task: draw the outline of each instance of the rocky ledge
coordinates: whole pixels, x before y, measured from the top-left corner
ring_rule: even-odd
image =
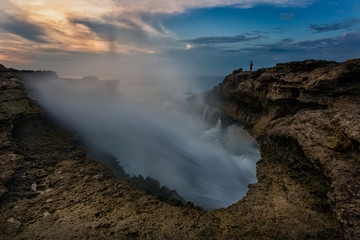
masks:
[[[360,239],[360,153],[359,149],[360,135],[360,58],[342,63],[312,60],[279,64],[274,67],[251,72],[235,71],[207,95],[207,102],[221,110],[235,121],[242,123],[257,140],[261,149],[261,160],[258,164],[258,183],[253,185],[244,200],[224,211],[236,210],[245,206],[250,209],[263,209],[257,219],[260,229],[280,220],[278,231],[291,231],[297,237],[295,232],[302,233],[303,238],[311,231],[318,229],[318,235],[327,230],[329,235],[323,238],[335,238]],[[249,210],[250,214],[254,214],[253,210]]]
[[[360,61],[342,63],[319,61],[306,61],[281,64],[271,68],[250,72],[237,71],[225,78],[224,82],[207,94],[207,104],[220,109],[234,121],[242,123],[257,140],[261,149],[261,159],[258,163],[258,183],[252,184],[246,197],[228,208],[205,212],[189,204],[176,206],[135,187],[127,181],[116,179],[107,167],[86,157],[85,151],[73,143],[71,134],[60,129],[49,121],[46,114],[36,102],[28,98],[21,77],[16,71],[0,66],[0,239],[224,239],[356,239],[360,237],[359,143],[360,139]]]

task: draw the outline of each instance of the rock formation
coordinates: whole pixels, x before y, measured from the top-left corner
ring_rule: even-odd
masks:
[[[87,157],[84,150],[73,143],[72,135],[54,126],[40,106],[26,96],[24,84],[16,71],[0,66],[0,239],[168,239],[356,239],[360,237],[360,177],[359,149],[360,137],[360,61],[352,61],[341,63],[321,61],[305,61],[277,65],[271,68],[250,72],[237,71],[226,77],[223,83],[206,94],[207,105],[220,109],[229,119],[242,123],[257,140],[261,149],[261,159],[258,163],[258,183],[252,184],[246,197],[230,207],[209,212],[194,208],[191,204],[175,206],[161,200],[157,197],[138,189],[127,181],[116,179],[109,169]]]
[[[291,238],[305,237],[310,229],[318,229],[318,238],[324,233],[323,238],[334,238],[343,234],[346,239],[355,239],[360,237],[360,177],[360,154],[359,150],[360,136],[360,60],[341,63],[311,60],[277,65],[273,68],[261,69],[255,72],[236,72],[228,77],[208,95],[208,102],[219,108],[234,120],[244,124],[260,145],[262,158],[258,165],[258,183],[254,184],[244,200],[224,211],[231,209],[244,211],[243,216],[258,220],[259,228],[267,228],[269,223],[273,224],[282,219],[276,231],[287,231]],[[254,208],[263,211],[256,217],[250,215],[255,215]]]
[[[0,239],[81,239],[85,238],[96,239],[200,239],[206,236],[213,236],[215,229],[215,218],[190,206],[177,207],[161,201],[157,197],[136,188],[128,182],[114,178],[110,170],[101,164],[86,157],[85,151],[74,144],[72,140],[73,136],[55,127],[47,118],[45,113],[37,103],[26,96],[24,84],[17,73],[0,66],[0,120],[1,126],[0,139]]]

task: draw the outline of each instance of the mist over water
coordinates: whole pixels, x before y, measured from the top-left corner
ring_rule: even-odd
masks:
[[[161,184],[177,191],[184,199],[209,210],[228,206],[236,202],[246,195],[248,184],[256,182],[256,163],[260,158],[259,150],[255,141],[245,130],[237,126],[231,126],[222,130],[220,118],[216,127],[210,127],[203,120],[201,114],[194,116],[180,107],[181,98],[184,90],[174,83],[154,80],[150,83],[141,81],[127,82],[121,81],[117,88],[113,86],[103,88],[99,81],[48,79],[44,81],[31,81],[31,86],[36,90],[31,93],[49,113],[64,125],[75,130],[80,137],[85,141],[86,145],[114,155],[125,171],[131,175],[138,175],[149,176],[160,181]]]

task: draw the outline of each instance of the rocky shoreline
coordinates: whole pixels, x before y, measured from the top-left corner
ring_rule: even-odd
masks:
[[[262,157],[258,164],[258,183],[252,184],[246,197],[228,208],[205,212],[190,205],[175,204],[163,201],[159,197],[138,189],[127,181],[116,179],[108,168],[86,156],[86,152],[73,142],[72,135],[60,129],[51,122],[41,107],[27,96],[21,77],[16,71],[0,66],[0,172],[0,239],[230,239],[355,239],[360,237],[360,168],[359,158],[360,128],[360,61],[351,61],[343,63],[320,61],[305,61],[281,64],[254,72],[237,71],[226,77],[223,83],[205,95],[207,104],[220,110],[232,120],[243,124],[259,143]]]
[[[360,59],[342,63],[312,60],[279,64],[274,67],[251,72],[237,71],[226,77],[224,81],[208,95],[208,102],[219,108],[234,120],[244,124],[252,135],[256,138],[261,148],[262,159],[258,164],[258,175],[259,183],[253,186],[244,202],[252,196],[253,191],[257,192],[260,187],[267,187],[266,195],[275,200],[272,202],[255,199],[256,205],[275,215],[281,212],[293,212],[292,218],[296,217],[299,222],[294,228],[298,232],[306,218],[314,223],[308,226],[334,232],[322,238],[326,239],[334,237],[336,233],[342,235],[347,239],[355,239],[360,237],[360,186],[359,182],[360,170],[360,153],[359,149],[360,135]],[[293,220],[288,219],[284,225],[293,224]],[[245,204],[240,201],[239,205]]]

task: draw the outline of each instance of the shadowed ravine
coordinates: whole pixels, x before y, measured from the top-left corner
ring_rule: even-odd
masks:
[[[223,83],[204,95],[205,103],[220,112],[223,120],[243,123],[260,146],[261,158],[257,163],[257,183],[251,184],[246,196],[240,201],[226,208],[208,212],[195,208],[190,204],[184,205],[160,201],[158,197],[137,189],[128,182],[114,178],[109,170],[101,164],[87,158],[85,152],[73,143],[73,136],[55,126],[36,102],[27,97],[19,73],[1,67],[1,136],[0,146],[1,170],[1,196],[0,235],[1,239],[67,239],[71,238],[144,239],[357,239],[360,235],[359,213],[360,191],[358,181],[359,172],[360,112],[360,64],[358,60],[341,63],[321,61],[306,61],[283,64],[253,72],[236,72],[226,77]],[[102,127],[114,127],[110,124]]]

